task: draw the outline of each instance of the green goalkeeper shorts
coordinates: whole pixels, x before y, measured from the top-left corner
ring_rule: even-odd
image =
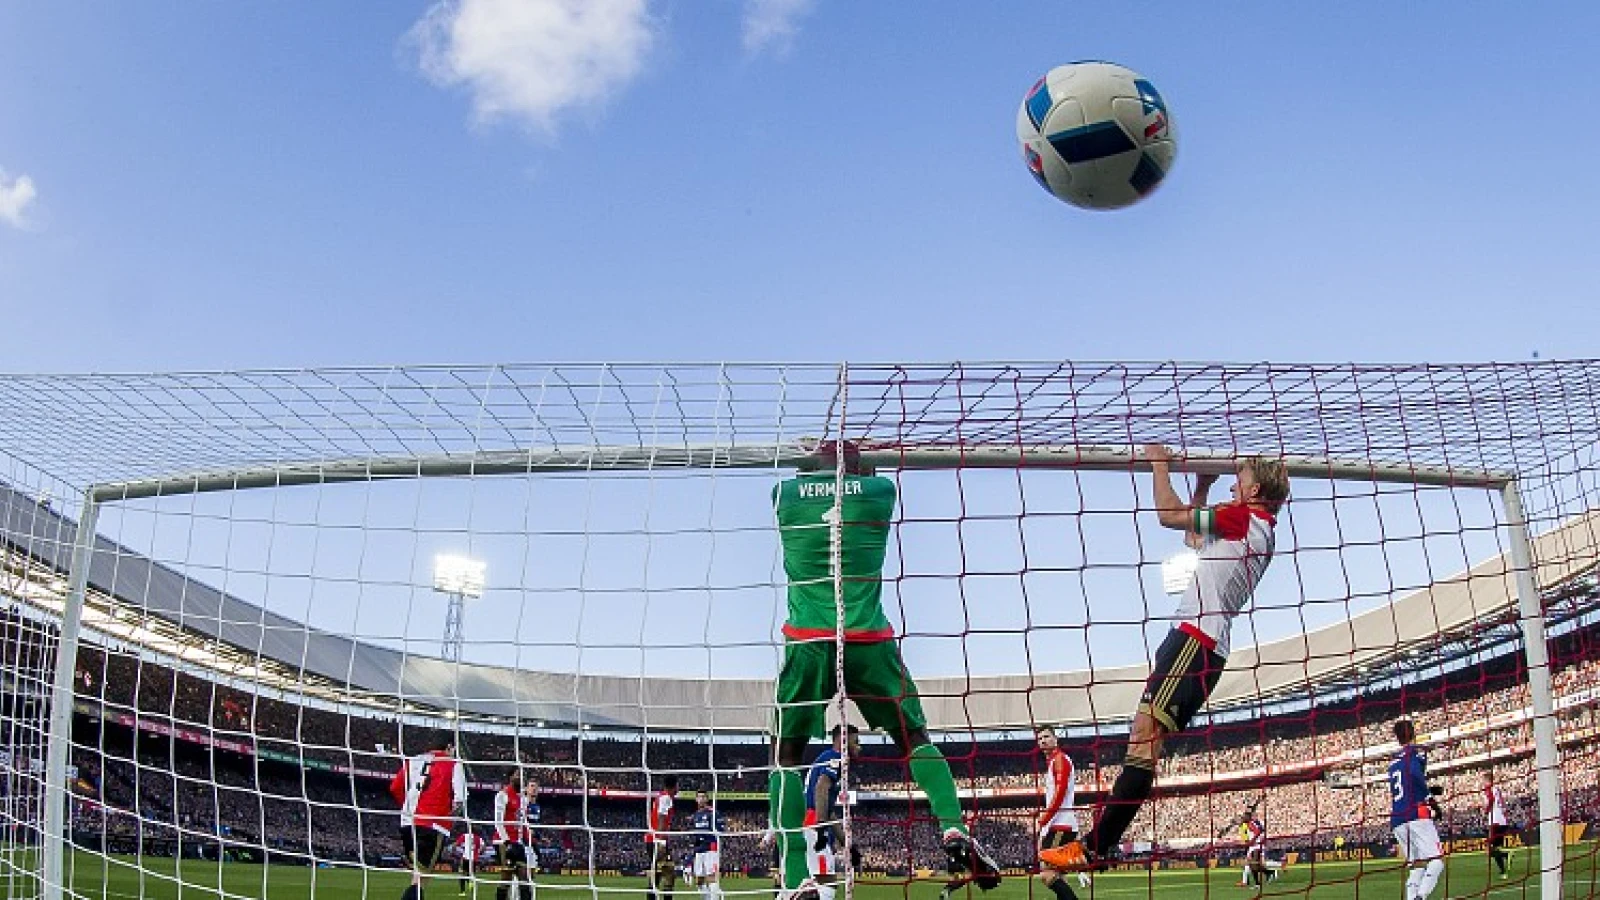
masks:
[[[846,643],[844,658],[845,692],[870,727],[896,738],[926,726],[926,718],[915,685],[902,660],[897,643],[891,640],[871,643]],[[776,732],[779,739],[825,737],[827,708],[836,691],[836,644],[831,641],[792,641],[785,644],[784,662],[776,684]]]

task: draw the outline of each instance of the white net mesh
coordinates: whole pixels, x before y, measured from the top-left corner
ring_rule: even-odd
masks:
[[[1237,858],[1231,823],[1248,807],[1268,817],[1274,858],[1300,861],[1296,891],[1364,883],[1339,856],[1391,852],[1383,771],[1394,718],[1417,719],[1459,822],[1448,841],[1483,839],[1475,779],[1496,767],[1529,843],[1542,823],[1581,823],[1538,802],[1538,773],[1559,774],[1570,811],[1593,803],[1595,497],[1600,365],[1308,366],[1053,364],[516,366],[67,377],[0,377],[0,441],[6,550],[3,872],[12,897],[39,894],[50,691],[83,497],[98,515],[70,677],[75,702],[60,789],[64,887],[81,896],[400,891],[398,810],[386,787],[402,758],[454,733],[472,783],[457,829],[489,829],[495,793],[515,773],[542,785],[534,857],[547,871],[540,890],[641,890],[649,805],[669,773],[683,782],[678,830],[688,831],[692,792],[707,790],[725,821],[720,856],[726,891],[765,891],[769,739],[788,590],[771,494],[819,440],[853,440],[899,493],[882,580],[885,607],[976,836],[1014,877],[1031,868],[1041,787],[1030,727],[1057,723],[1076,764],[1086,826],[1112,786],[1155,648],[1175,622],[1161,570],[1182,539],[1157,525],[1142,443],[1182,447],[1181,471],[1220,471],[1246,453],[1288,459],[1294,481],[1273,564],[1233,629],[1234,655],[1194,726],[1170,743],[1156,792],[1127,833],[1131,867]],[[943,864],[935,813],[898,748],[881,733],[845,771],[854,798],[841,832],[863,852],[861,876],[905,889]],[[1518,575],[1544,597],[1550,656],[1531,680],[1521,639]],[[1533,686],[1551,680],[1553,712],[1540,718],[1566,750],[1562,769],[1535,760]],[[1526,512],[1532,562],[1519,568],[1500,487],[1515,477]],[[439,579],[442,554],[483,564],[482,588]],[[1484,869],[1451,865],[1451,896],[1489,890]],[[501,874],[486,860],[469,889],[493,891]],[[1531,889],[1551,861],[1534,857],[1517,882]],[[669,840],[674,863],[696,843],[687,833]],[[1163,882],[1126,880],[1105,889],[1155,891]],[[1592,871],[1592,852],[1566,871]]]

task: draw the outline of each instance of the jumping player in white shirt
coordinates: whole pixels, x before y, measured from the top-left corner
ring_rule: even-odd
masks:
[[[1151,468],[1155,508],[1160,525],[1187,533],[1199,547],[1196,574],[1173,617],[1173,627],[1158,650],[1132,726],[1123,766],[1091,835],[1041,854],[1041,859],[1060,872],[1099,868],[1119,846],[1124,833],[1153,788],[1156,768],[1166,736],[1183,730],[1208,699],[1226,665],[1233,619],[1246,608],[1273,555],[1275,516],[1289,495],[1288,472],[1281,461],[1252,456],[1238,461],[1232,502],[1208,507],[1205,496],[1217,476],[1199,475],[1190,501],[1186,504],[1172,488],[1169,449],[1159,444],[1146,444],[1143,453]]]

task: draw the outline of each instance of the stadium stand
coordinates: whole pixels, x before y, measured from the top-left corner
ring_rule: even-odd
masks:
[[[254,694],[147,661],[117,648],[83,646],[79,656],[77,691],[87,702],[73,724],[78,789],[73,839],[115,851],[315,861],[393,862],[399,855],[393,806],[382,788],[401,751],[430,741],[438,731],[408,720],[304,706]],[[1313,698],[1300,709],[1220,722],[1174,742],[1157,797],[1130,831],[1136,843],[1174,850],[1227,851],[1226,824],[1257,800],[1268,823],[1272,852],[1296,852],[1385,842],[1387,797],[1373,778],[1387,756],[1389,723],[1403,715],[1415,720],[1446,787],[1444,833],[1451,839],[1483,835],[1478,778],[1492,759],[1516,823],[1532,819],[1531,735],[1525,674],[1512,653],[1426,679],[1372,687],[1353,697]],[[640,826],[649,773],[679,772],[687,787],[715,790],[737,835],[724,842],[726,869],[760,872],[767,861],[756,840],[764,827],[768,748],[761,742],[713,743],[683,739],[650,739],[619,733],[521,737],[468,729],[461,732],[474,786],[468,815],[486,823],[492,794],[515,760],[545,787],[540,859],[550,868],[637,871],[645,862]],[[969,734],[943,742],[982,837],[1005,866],[1026,866],[1032,855],[1031,821],[1041,773],[1030,741]],[[1600,627],[1588,625],[1553,641],[1568,821],[1589,822],[1600,816],[1600,653]],[[887,745],[871,745],[856,769],[860,819],[873,826],[857,830],[867,868],[890,872],[930,867],[940,859],[934,827],[911,802],[905,767]],[[1114,778],[1119,735],[1070,734],[1063,744],[1079,763],[1079,796],[1091,803]],[[39,645],[49,634],[15,612],[0,613],[0,647]],[[7,684],[6,703],[24,702],[27,685]],[[6,758],[20,761],[31,749],[18,745]]]

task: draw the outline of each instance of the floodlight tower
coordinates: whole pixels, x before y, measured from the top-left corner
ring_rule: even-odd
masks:
[[[434,590],[447,595],[448,602],[442,646],[443,659],[460,662],[464,640],[464,611],[466,600],[481,597],[485,586],[486,565],[483,561],[452,554],[437,554],[434,563]]]

